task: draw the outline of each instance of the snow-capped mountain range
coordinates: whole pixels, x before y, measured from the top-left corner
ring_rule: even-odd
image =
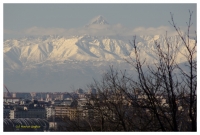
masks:
[[[129,56],[133,56],[133,47],[125,37],[113,36],[112,37],[106,36],[101,36],[87,35],[66,37],[62,36],[48,35],[49,36],[31,37],[5,40],[3,49],[4,55],[4,83],[14,91],[71,91],[70,87],[74,87],[77,88],[92,82],[92,78],[98,78],[108,69],[111,64],[120,69],[127,69],[131,71],[131,67],[127,65],[124,59],[128,58]],[[154,41],[157,40],[163,48],[166,43],[165,36],[160,35],[149,36],[145,35],[136,37],[137,45],[141,50],[140,54],[142,58],[146,58],[146,60],[153,63],[155,54]],[[89,23],[86,27],[90,27],[92,25],[110,25],[102,16],[98,16]],[[169,41],[179,45],[179,50],[184,51],[181,42],[177,42],[178,38],[175,36],[169,38]],[[182,55],[178,55],[177,59],[180,64],[186,60]]]

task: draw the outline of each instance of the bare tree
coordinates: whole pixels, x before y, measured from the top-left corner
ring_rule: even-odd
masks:
[[[177,117],[177,109],[176,98],[177,94],[176,93],[177,83],[178,83],[176,79],[173,75],[175,67],[175,60],[176,54],[173,50],[172,44],[167,43],[167,49],[165,50],[161,48],[159,43],[155,41],[155,47],[156,49],[155,54],[157,55],[156,59],[157,58],[155,63],[153,63],[154,66],[146,64],[148,63],[143,62],[141,62],[138,48],[136,45],[136,36],[131,43],[133,45],[135,57],[134,58],[130,57],[130,59],[126,61],[133,66],[135,68],[138,75],[138,80],[133,80],[134,87],[140,90],[141,91],[140,95],[142,95],[143,101],[144,103],[139,105],[144,108],[148,109],[150,111],[151,115],[155,116],[155,118],[159,124],[160,127],[157,129],[164,131],[169,130],[173,130],[177,131],[178,130]],[[167,99],[168,103],[169,106],[167,107],[161,102],[163,99]],[[148,72],[144,73],[144,67],[148,67]],[[167,37],[166,35],[166,39],[167,41]]]
[[[137,45],[135,36],[132,42],[130,42],[134,49],[134,57],[129,58],[125,60],[135,68],[138,75],[138,80],[132,80],[135,88],[139,89],[141,91],[141,95],[144,95],[145,99],[144,102],[147,102],[141,107],[149,109],[150,113],[154,115],[160,126],[160,130],[165,131],[176,131],[181,130],[182,121],[185,116],[179,108],[183,107],[178,103],[185,99],[184,103],[188,103],[188,105],[184,105],[185,111],[189,110],[189,117],[191,120],[191,129],[188,128],[188,130],[196,131],[196,85],[196,50],[197,39],[195,36],[194,40],[191,40],[190,32],[192,11],[190,14],[188,26],[188,30],[186,36],[184,35],[174,22],[173,15],[171,14],[172,25],[178,33],[178,37],[177,38],[179,42],[181,41],[185,48],[186,52],[181,52],[179,49],[178,43],[174,44],[170,41],[166,33],[166,39],[165,37],[166,45],[160,45],[159,41],[155,41],[155,45],[156,51],[154,51],[156,56],[156,62],[153,63],[153,65],[149,64],[145,61],[141,61],[140,55],[140,51]],[[187,64],[186,66],[190,69],[189,73],[185,72],[181,66],[179,66],[176,59],[179,52],[187,58]],[[182,77],[177,75],[177,68],[182,73]],[[167,99],[167,106],[160,101]],[[144,73],[144,67],[148,68],[147,72]],[[184,97],[180,98],[183,94],[184,92]],[[189,124],[189,120],[186,120]]]
[[[188,101],[186,97],[186,102],[188,105],[189,110],[189,114],[188,114],[192,124],[192,131],[197,131],[197,120],[196,122],[197,114],[197,91],[196,93],[197,85],[197,44],[197,34],[195,30],[195,36],[191,36],[191,28],[192,24],[191,20],[193,12],[192,13],[189,9],[189,20],[187,23],[187,32],[185,33],[183,33],[180,29],[175,23],[174,18],[172,12],[171,15],[171,24],[174,28],[178,34],[179,38],[180,37],[183,44],[186,50],[185,52],[179,52],[185,57],[187,61],[185,65],[186,66],[189,68],[189,72],[185,72],[179,65],[178,67],[182,74],[183,75],[184,87],[183,87],[185,91],[183,92],[187,95],[189,95],[189,99]]]
[[[149,115],[149,112],[140,104],[144,104],[144,99],[140,100],[140,101],[136,99],[135,95],[136,95],[133,91],[135,89],[131,86],[133,86],[133,82],[128,76],[128,75],[125,70],[124,72],[116,70],[111,66],[110,67],[109,71],[105,74],[104,74],[102,79],[101,82],[99,82],[95,81],[95,85],[91,86],[98,90],[97,96],[99,97],[93,98],[94,106],[96,109],[98,115],[97,118],[100,118],[98,123],[99,123],[103,124],[101,126],[101,130],[106,131],[147,131],[158,130],[152,128],[151,124],[155,125],[155,121],[152,121],[153,117],[153,116]],[[142,93],[140,93],[136,94],[138,95]]]

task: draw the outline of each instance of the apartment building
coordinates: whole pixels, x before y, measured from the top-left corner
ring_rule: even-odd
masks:
[[[46,112],[45,108],[41,107],[35,107],[37,106],[32,107],[22,106],[17,106],[12,110],[10,110],[10,119],[21,118],[38,118],[45,119],[46,117]]]

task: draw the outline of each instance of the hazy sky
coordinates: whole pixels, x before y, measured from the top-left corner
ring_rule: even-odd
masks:
[[[127,29],[133,29],[135,30],[142,27],[143,31],[149,28],[153,28],[156,29],[162,27],[169,27],[170,25],[168,21],[170,20],[170,13],[171,11],[174,15],[175,20],[178,26],[186,26],[186,21],[188,21],[188,9],[194,12],[192,20],[194,24],[193,26],[196,26],[197,6],[196,4],[136,4],[130,3],[128,4],[3,4],[3,11],[4,39],[13,37],[30,35],[36,31],[37,31],[34,35],[37,33],[53,34],[49,31],[54,31],[54,34],[59,34],[60,30],[61,32],[66,31],[73,28],[80,28],[86,25],[90,20],[96,16],[101,15],[112,25],[123,27]],[[55,31],[59,31],[56,33]]]

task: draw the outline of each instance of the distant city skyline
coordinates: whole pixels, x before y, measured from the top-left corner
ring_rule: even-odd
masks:
[[[137,31],[139,33],[143,31],[154,30],[154,31],[161,30],[166,31],[170,31],[169,27],[171,27],[168,21],[170,21],[170,12],[174,13],[174,18],[178,26],[185,27],[188,20],[189,15],[188,10],[193,11],[193,15],[192,19],[193,25],[193,29],[196,29],[197,4],[183,4],[179,3],[175,4],[174,3],[170,4],[136,4],[132,3],[124,4],[113,4],[115,3],[107,4],[74,4],[67,3],[63,4],[4,4],[3,7],[4,39],[13,38],[36,35],[47,35],[56,34],[61,35],[64,33],[68,33],[74,30],[80,29],[84,27],[90,20],[99,15],[102,15],[107,20],[109,24],[115,26],[115,28],[133,30],[129,33]]]

